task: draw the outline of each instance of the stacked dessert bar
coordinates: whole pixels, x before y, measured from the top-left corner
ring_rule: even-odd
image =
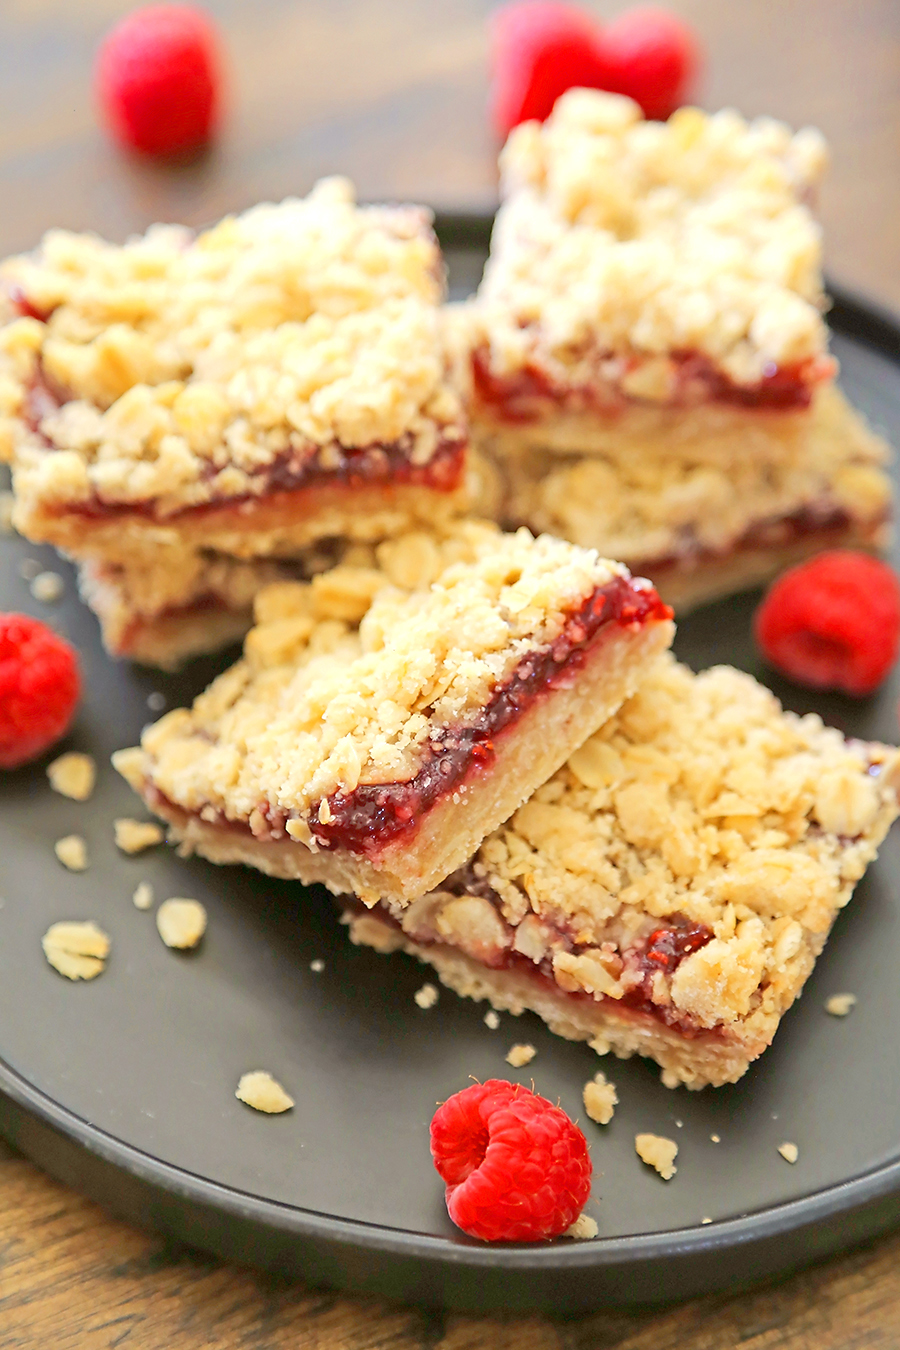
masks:
[[[891,495],[883,467],[888,450],[838,392],[823,314],[820,232],[808,204],[826,157],[821,136],[764,119],[747,124],[734,112],[677,111],[667,123],[647,122],[630,99],[576,89],[561,97],[547,123],[525,122],[513,132],[501,158],[502,196],[483,282],[473,301],[447,311],[449,339],[475,442],[493,459],[505,480],[501,520],[552,532],[625,561],[635,573],[652,577],[666,599],[681,609],[759,582],[805,556],[834,545],[879,548],[885,540]]]
[[[121,247],[62,231],[49,232],[37,253],[8,260],[0,270],[4,324],[0,330],[0,454],[12,462],[16,527],[31,540],[52,543],[83,565],[83,593],[100,615],[111,651],[167,664],[246,631],[252,595],[285,561],[303,577],[348,544],[377,542],[422,523],[449,520],[467,504],[466,435],[457,398],[446,381],[437,310],[444,284],[442,260],[426,212],[414,207],[358,208],[344,179],[322,181],[307,199],[260,206],[195,236],[180,227],[160,226]]]

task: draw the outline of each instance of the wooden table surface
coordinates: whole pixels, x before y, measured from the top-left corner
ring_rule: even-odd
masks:
[[[130,5],[115,0],[6,0],[0,8],[0,253],[30,247],[49,225],[90,228],[119,239],[158,218],[203,223],[260,199],[304,192],[322,173],[347,172],[365,199],[418,199],[446,209],[489,210],[495,197],[494,148],[485,117],[487,0],[318,0],[211,0],[230,54],[230,116],[217,150],[197,164],[172,168],[135,163],[112,150],[97,126],[90,97],[90,63],[100,35]],[[701,1301],[668,1310],[604,1313],[577,1320],[491,1319],[429,1314],[302,1287],[223,1265],[113,1220],[0,1144],[0,1348],[171,1350],[217,1346],[259,1350],[476,1350],[770,1350],[835,1350],[900,1346],[900,1236],[882,1240],[825,1266],[754,1293]],[[893,0],[681,0],[671,6],[697,26],[708,52],[708,69],[697,101],[821,126],[833,148],[834,167],[821,204],[832,276],[900,309],[900,7]],[[601,2],[596,11],[610,15],[624,6]]]

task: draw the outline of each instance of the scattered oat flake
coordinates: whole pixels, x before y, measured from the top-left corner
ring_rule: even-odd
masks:
[[[710,1135],[710,1138],[713,1143],[718,1144],[722,1141],[719,1135],[714,1133]]]
[[[485,1025],[491,1030],[497,1030],[500,1025],[500,1018],[498,1014],[494,1009],[489,1009],[485,1015],[483,1020]]]
[[[829,997],[826,1001],[824,1006],[827,1013],[837,1017],[843,1017],[849,1014],[857,1002],[856,996],[851,993],[839,993]]]
[[[207,925],[207,915],[204,906],[195,899],[173,897],[163,902],[157,911],[156,924],[163,941],[169,948],[186,949],[196,947],[203,935]]]
[[[324,970],[325,966],[324,960],[320,958],[317,958],[310,962],[310,970],[315,973],[320,973]]]
[[[59,600],[64,592],[64,581],[60,575],[52,571],[39,572],[31,581],[30,590],[33,598],[43,603],[53,603]]]
[[[77,801],[85,801],[92,795],[96,779],[96,767],[94,759],[89,755],[77,752],[69,752],[60,756],[49,764],[46,771],[52,789],[60,794]]]
[[[0,492],[0,533],[9,534],[14,533],[14,528],[12,524],[12,518],[15,502],[14,494],[7,490]]]
[[[427,983],[414,993],[414,1000],[419,1008],[426,1010],[431,1008],[437,1003],[439,996],[439,992],[435,985],[431,983]]]
[[[235,1095],[239,1100],[258,1111],[270,1114],[278,1114],[291,1109],[296,1103],[268,1071],[258,1070],[245,1073],[240,1079]]]
[[[88,860],[87,847],[84,838],[78,835],[71,835],[59,839],[54,846],[55,853],[59,861],[68,869],[74,871],[84,871],[88,866]]]
[[[797,1145],[792,1142],[784,1142],[778,1148],[779,1153],[788,1163],[793,1164],[797,1162],[799,1155],[799,1150]]]
[[[148,707],[151,711],[158,712],[162,711],[166,705],[166,698],[160,691],[152,691],[148,696],[146,701]]]
[[[19,575],[26,581],[31,582],[43,569],[40,561],[31,557],[27,557],[20,560],[18,567]]]
[[[584,1107],[589,1118],[597,1123],[605,1125],[612,1119],[618,1100],[617,1092],[614,1084],[607,1081],[603,1071],[598,1071],[592,1080],[586,1083],[583,1090]]]
[[[677,1171],[674,1162],[678,1152],[678,1145],[672,1140],[650,1133],[640,1133],[635,1136],[635,1149],[642,1161],[655,1169],[664,1180],[668,1181]]]
[[[597,1237],[599,1230],[597,1222],[591,1217],[583,1212],[565,1232],[563,1236],[569,1238],[587,1240]]]
[[[46,959],[59,973],[72,980],[89,980],[101,973],[110,949],[110,938],[92,921],[61,921],[51,925],[42,938],[42,945]]]
[[[129,818],[121,818],[114,821],[115,844],[125,853],[134,854],[162,842],[164,835],[162,828],[154,822],[144,822]]]
[[[152,906],[154,902],[154,893],[152,885],[145,881],[138,884],[132,896],[134,906],[140,910],[149,910]]]
[[[520,1068],[526,1066],[533,1060],[537,1053],[536,1049],[533,1045],[517,1043],[512,1046],[506,1056],[506,1062],[515,1068]]]

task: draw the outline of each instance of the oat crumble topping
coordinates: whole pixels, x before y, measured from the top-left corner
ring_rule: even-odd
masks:
[[[51,925],[41,940],[46,959],[59,973],[72,980],[87,980],[95,978],[102,971],[111,946],[109,937],[92,921],[61,921]]]
[[[279,1114],[291,1109],[295,1104],[294,1100],[276,1080],[266,1071],[259,1070],[245,1073],[240,1079],[235,1095],[238,1099],[254,1109],[269,1114]]]
[[[70,871],[82,871],[88,868],[88,855],[86,843],[83,837],[76,835],[71,835],[59,839],[53,847],[58,860]]]
[[[618,1095],[614,1084],[608,1081],[602,1071],[598,1071],[592,1080],[585,1084],[583,1091],[583,1099],[586,1112],[590,1119],[605,1126],[612,1119],[615,1107],[618,1103]]]
[[[857,997],[851,993],[839,993],[829,997],[824,1004],[826,1012],[833,1016],[844,1017],[850,1013],[857,1003]]]
[[[493,1009],[489,1009],[485,1014],[483,1020],[485,1025],[492,1031],[499,1029],[500,1023],[500,1019],[498,1013]]]
[[[477,337],[489,342],[492,367],[503,375],[532,363],[563,383],[578,383],[587,360],[648,357],[633,373],[637,396],[665,400],[673,376],[670,353],[701,352],[738,385],[753,385],[776,368],[821,357],[826,350],[821,269],[821,232],[805,202],[825,167],[826,149],[820,133],[809,129],[796,133],[766,117],[748,123],[731,109],[709,115],[695,108],[681,108],[665,123],[644,121],[637,105],[627,98],[580,88],[562,96],[546,123],[526,122],[513,131],[501,157],[502,206],[495,225],[491,254],[471,315]]]
[[[59,600],[64,592],[64,580],[59,574],[52,571],[45,571],[37,574],[30,583],[30,590],[32,597],[42,603],[53,603]]]
[[[515,1068],[521,1068],[527,1066],[535,1058],[537,1051],[533,1045],[529,1044],[519,1043],[512,1045],[506,1056],[506,1062]]]
[[[184,810],[248,822],[254,833],[267,838],[271,827],[258,808],[261,801],[286,814],[286,834],[315,848],[314,829],[330,820],[329,796],[351,793],[361,784],[408,780],[416,773],[434,736],[475,720],[495,690],[529,654],[546,650],[563,631],[567,614],[625,569],[551,537],[533,538],[526,530],[507,536],[485,523],[464,521],[442,535],[411,534],[378,546],[376,567],[339,566],[304,583],[284,583],[264,589],[256,599],[257,625],[247,637],[243,659],[212,683],[190,709],[175,709],[143,733],[143,757],[122,751],[115,764],[133,783],[146,772],[156,789]]]
[[[792,1142],[784,1142],[778,1147],[778,1151],[784,1160],[791,1164],[795,1164],[799,1156],[799,1150],[797,1145]]]
[[[569,1238],[587,1240],[592,1239],[598,1236],[599,1230],[596,1220],[586,1214],[582,1213],[562,1236]]]
[[[90,798],[94,788],[96,779],[96,764],[91,756],[78,752],[67,752],[50,763],[46,771],[52,789],[60,794],[77,801],[84,801]]]
[[[164,841],[164,832],[156,822],[144,822],[129,818],[119,818],[114,821],[114,831],[116,847],[128,854],[135,854]]]
[[[670,1180],[677,1170],[674,1161],[678,1151],[678,1145],[672,1140],[650,1133],[640,1133],[635,1136],[635,1148],[638,1155],[644,1163],[654,1168],[665,1181]]]
[[[152,885],[145,881],[139,883],[134,892],[132,897],[133,903],[137,909],[144,911],[151,909],[154,902],[154,893]]]
[[[418,1007],[423,1010],[427,1010],[431,1008],[438,1002],[439,996],[439,992],[436,986],[432,983],[426,983],[414,993],[414,1000]]]
[[[185,898],[169,898],[161,904],[156,916],[157,929],[163,941],[168,947],[182,950],[196,947],[205,933],[207,922],[207,915],[204,907],[198,900]]]
[[[7,302],[8,323],[0,332],[0,457],[15,459],[15,493],[52,504],[153,502],[161,516],[215,499],[257,495],[269,489],[268,471],[275,462],[317,460],[326,470],[338,464],[340,451],[402,443],[413,465],[429,462],[445,429],[460,441],[458,404],[444,381],[436,308],[444,287],[440,254],[425,211],[415,207],[357,207],[349,182],[336,178],[321,181],[307,198],[260,205],[194,237],[182,227],[158,225],[122,246],[61,230],[49,231],[36,254],[9,259],[0,269],[0,282],[47,320],[15,315],[13,300]],[[35,434],[25,394],[37,373],[68,401],[39,408]]]

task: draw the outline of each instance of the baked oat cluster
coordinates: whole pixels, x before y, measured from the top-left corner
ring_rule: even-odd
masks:
[[[461,440],[457,402],[444,383],[435,309],[444,285],[439,250],[424,213],[416,208],[357,208],[347,181],[328,178],[305,199],[257,207],[194,237],[180,227],[158,226],[120,248],[91,236],[52,231],[36,254],[9,260],[2,268],[9,322],[0,331],[3,371],[0,386],[0,444],[16,466],[16,494],[58,504],[152,502],[160,519],[202,503],[270,491],[273,465],[283,477],[313,463],[325,473],[339,466],[346,451],[399,444],[413,466],[428,463],[442,439]]]
[[[709,115],[694,108],[681,108],[665,123],[644,121],[637,103],[620,96],[580,88],[562,96],[546,123],[527,122],[514,130],[500,159],[504,203],[496,222],[491,256],[473,313],[490,344],[490,362],[504,374],[535,360],[562,383],[578,383],[579,362],[600,356],[654,358],[618,373],[624,392],[659,403],[671,398],[678,371],[669,354],[700,352],[737,385],[755,385],[776,367],[817,360],[826,352],[819,229],[806,202],[826,163],[826,149],[820,134],[810,129],[796,133],[768,118],[748,123],[732,110]]]

